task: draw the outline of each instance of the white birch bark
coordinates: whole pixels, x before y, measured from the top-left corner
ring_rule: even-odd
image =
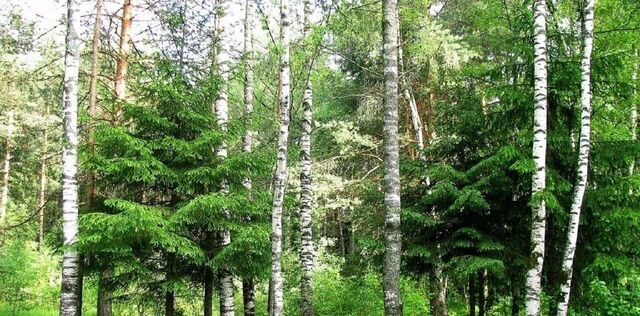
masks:
[[[228,129],[229,114],[228,107],[228,87],[230,60],[230,49],[228,41],[224,39],[227,35],[221,23],[217,23],[216,38],[220,40],[217,46],[217,52],[216,59],[220,82],[218,96],[214,105],[218,124],[226,139]],[[234,292],[233,277],[226,267],[222,267],[220,273],[220,304],[221,316],[233,316],[235,312],[234,299]],[[225,139],[216,150],[216,154],[222,161],[228,157],[228,146]],[[221,232],[220,247],[227,247],[231,242],[231,233],[226,229]],[[218,19],[224,14],[228,5],[228,1],[223,0],[218,2],[218,7],[216,8]],[[221,186],[222,194],[228,194],[228,183],[224,180]],[[225,216],[229,216],[228,210],[225,210]]]
[[[0,189],[0,227],[3,225],[6,218],[9,193],[10,164],[12,152],[12,145],[14,129],[14,118],[15,112],[11,108],[6,115],[7,122],[6,123],[6,137],[4,145],[4,156],[3,160],[2,181],[2,186]]]
[[[313,92],[311,78],[313,63],[312,57],[309,51],[309,47],[304,47],[307,49],[305,62],[308,73],[302,103],[303,113],[301,143],[300,202],[300,224],[301,246],[300,250],[301,282],[300,286],[301,294],[301,315],[305,316],[309,316],[313,315],[313,283],[314,249],[312,228],[313,224],[312,171],[311,144],[313,117]],[[312,5],[310,0],[304,0],[304,21],[303,40],[306,40],[310,33],[310,19],[312,12]]]
[[[253,117],[253,68],[253,27],[252,23],[254,16],[253,0],[246,0],[244,28],[244,42],[243,46],[244,56],[244,96],[245,118],[246,129],[243,141],[243,151],[247,153],[252,153],[253,137],[252,125]],[[244,279],[242,288],[243,298],[243,312],[245,316],[255,316],[255,293],[254,289],[255,285],[253,279]],[[251,177],[247,177],[243,183],[244,187],[248,190],[252,190],[252,181]]]
[[[73,247],[77,239],[78,229],[78,196],[77,173],[77,154],[78,140],[77,109],[78,79],[80,59],[80,16],[78,0],[67,0],[67,19],[66,42],[63,95],[63,118],[64,140],[62,159],[63,166],[62,175],[62,190],[63,244],[65,248],[63,256],[62,268],[60,316],[75,316],[80,314],[78,307],[79,298],[78,296],[80,279],[79,274],[79,256]]]
[[[567,316],[570,294],[574,258],[577,242],[581,209],[587,185],[589,156],[590,150],[592,98],[591,85],[591,61],[593,46],[594,18],[595,4],[596,0],[587,0],[585,3],[583,29],[583,53],[581,67],[582,74],[581,87],[581,124],[579,146],[577,178],[577,182],[574,189],[573,200],[571,205],[569,226],[567,234],[567,244],[564,253],[562,267],[562,275],[563,279],[560,288],[560,295],[557,307],[557,316]]]
[[[547,40],[546,33],[547,9],[545,0],[535,0],[534,7],[534,70],[535,81],[534,85],[534,108],[533,147],[533,157],[535,169],[532,179],[532,198],[544,191],[546,187],[547,107]],[[545,246],[546,214],[546,207],[545,202],[541,200],[532,207],[531,242],[530,264],[526,278],[526,296],[525,303],[527,316],[540,316],[541,280]]]
[[[402,315],[402,308],[400,290],[401,236],[400,224],[401,218],[399,160],[398,117],[398,23],[398,5],[397,0],[383,0],[383,43],[384,71],[384,172],[385,196],[385,249],[383,279],[385,315],[390,316]]]
[[[635,143],[637,140],[638,111],[637,106],[637,82],[638,78],[637,78],[640,66],[638,59],[639,57],[637,48],[634,48],[634,54],[635,68],[632,74],[632,79],[634,88],[633,93],[634,98],[633,100],[630,119],[631,123],[631,140]],[[635,167],[635,158],[631,163],[629,170],[629,174],[633,175]]]
[[[287,173],[287,162],[288,140],[290,119],[289,115],[291,105],[290,78],[290,33],[289,0],[280,0],[280,13],[281,17],[280,40],[281,49],[280,53],[279,96],[279,124],[277,158],[276,167],[273,184],[272,223],[272,233],[271,237],[272,247],[271,261],[272,265],[272,270],[271,279],[273,283],[273,306],[271,312],[271,316],[282,316],[284,312],[282,269],[281,263],[282,249],[282,222],[283,206]]]

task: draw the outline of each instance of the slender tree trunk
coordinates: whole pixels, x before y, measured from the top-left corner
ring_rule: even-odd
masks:
[[[245,8],[244,35],[244,95],[245,117],[246,130],[243,140],[243,151],[247,153],[252,153],[253,137],[252,125],[253,121],[253,68],[253,27],[252,23],[254,10],[252,0],[247,0]],[[243,312],[245,316],[255,316],[255,304],[254,281],[250,278],[245,278],[242,283],[243,305]],[[251,177],[247,177],[243,183],[244,187],[248,190],[252,190],[252,181]],[[251,221],[251,217],[246,220]]]
[[[255,285],[252,279],[245,279],[243,282],[243,296],[244,316],[256,316],[255,303],[255,296],[254,289]]]
[[[637,102],[638,102],[637,93],[637,78],[640,67],[638,49],[634,47],[634,56],[635,68],[632,74],[633,88],[634,86],[633,93],[634,98],[632,103],[631,114],[630,121],[631,119],[631,140],[635,143],[637,140],[638,113]],[[629,174],[633,175],[635,167],[635,158],[631,163],[629,170]]]
[[[397,0],[383,0],[383,52],[385,68],[384,75],[384,168],[385,202],[386,213],[385,220],[385,242],[384,271],[383,280],[385,315],[389,316],[402,315],[402,308],[400,288],[400,266],[401,262],[400,197],[398,126],[398,29]]]
[[[78,141],[77,108],[78,79],[80,58],[80,41],[79,37],[80,27],[80,21],[79,4],[77,0],[67,0],[67,22],[65,64],[63,96],[63,115],[64,143],[62,157],[63,168],[62,173],[62,204],[63,222],[62,226],[63,236],[63,244],[66,248],[63,255],[62,270],[60,316],[75,316],[81,313],[78,309],[79,277],[79,256],[74,248],[78,232],[78,197],[77,174],[77,151]]]
[[[117,101],[124,101],[126,98],[126,79],[129,61],[128,60],[130,52],[130,42],[131,40],[130,31],[132,23],[132,10],[133,8],[131,0],[124,0],[123,7],[123,12],[121,20],[121,28],[117,63],[116,66],[115,82],[114,87]],[[120,122],[123,118],[123,106],[119,104],[116,115],[116,122]]]
[[[430,308],[432,316],[448,316],[448,310],[446,300],[446,277],[443,271],[443,266],[441,263],[441,259],[437,262],[433,263],[433,267],[431,269],[429,278],[430,286]]]
[[[591,125],[591,101],[592,97],[591,90],[591,59],[593,47],[594,18],[595,0],[588,0],[585,2],[584,15],[583,40],[581,99],[582,110],[581,113],[581,124],[579,146],[578,168],[577,173],[577,181],[574,191],[573,199],[571,207],[567,243],[563,257],[562,272],[562,282],[560,288],[560,296],[557,307],[557,316],[567,316],[570,294],[574,257],[577,243],[580,215],[587,184],[590,147]]]
[[[311,148],[313,115],[313,91],[312,87],[311,76],[313,65],[312,56],[307,51],[307,60],[305,61],[308,73],[302,103],[303,113],[301,143],[300,202],[300,230],[301,240],[300,253],[301,275],[301,315],[306,316],[313,316],[313,282],[314,250],[312,229],[313,225],[312,168]],[[304,0],[304,35],[303,40],[306,40],[310,33],[310,19],[312,12],[311,0]]]
[[[410,83],[407,79],[407,74],[405,71],[404,59],[403,55],[402,44],[398,48],[398,63],[401,70],[401,87],[403,95],[408,104],[411,116],[411,121],[418,149],[418,157],[421,161],[426,159],[424,152],[425,147],[424,142],[424,129],[414,94]]]
[[[518,316],[520,313],[521,293],[521,289],[520,285],[514,283],[515,280],[512,280],[512,294],[511,315],[514,316]]]
[[[170,291],[165,292],[165,316],[175,316],[175,294],[173,290],[168,290]]]
[[[12,141],[14,130],[14,110],[9,110],[6,115],[7,119],[7,133],[4,145],[3,173],[2,176],[2,186],[0,189],[0,227],[4,224],[7,212],[9,189],[10,167],[10,163],[12,152]]]
[[[289,114],[291,105],[290,84],[290,39],[289,0],[280,0],[281,27],[280,32],[280,38],[282,50],[280,56],[279,114],[280,118],[279,126],[277,159],[275,175],[274,176],[272,214],[272,233],[271,237],[272,247],[271,261],[272,265],[272,272],[271,277],[273,284],[273,308],[271,312],[271,316],[280,316],[284,313],[282,269],[281,265],[282,247],[282,222],[283,206],[287,173],[287,158],[289,127],[290,119]]]
[[[274,305],[274,282],[271,280],[269,280],[268,287],[268,296],[267,301],[268,301],[267,305],[268,315],[273,315]]]
[[[92,43],[92,61],[90,82],[89,91],[89,105],[88,109],[89,119],[87,126],[88,141],[91,151],[93,151],[95,146],[94,133],[94,127],[93,125],[96,113],[97,99],[97,89],[99,69],[99,64],[100,30],[102,22],[102,14],[103,0],[96,0],[96,14],[94,24]],[[87,208],[90,212],[93,208],[95,193],[95,173],[93,170],[89,170],[87,181]]]
[[[479,287],[478,296],[479,316],[485,316],[487,310],[488,288],[487,273],[486,268],[485,270],[478,272],[478,283]]]
[[[469,316],[474,316],[476,315],[475,311],[476,307],[476,292],[477,292],[475,284],[475,276],[473,275],[469,275]]]
[[[213,304],[213,275],[211,270],[209,267],[205,267],[204,278],[204,301],[203,299],[204,316],[213,316],[213,308],[212,310]]]
[[[222,23],[217,23],[216,36],[220,41],[217,49],[216,62],[220,78],[219,93],[215,101],[214,108],[218,125],[223,133],[225,138],[227,137],[229,116],[228,105],[228,91],[229,69],[230,58],[229,51],[229,41],[225,40],[226,35]],[[220,304],[221,316],[233,316],[235,311],[234,300],[234,292],[233,277],[227,267],[222,267],[220,271]],[[216,155],[222,160],[226,160],[228,156],[228,147],[225,139],[216,150]],[[220,246],[224,248],[231,243],[231,235],[229,229],[224,229],[221,233],[220,242]],[[217,19],[225,13],[228,1],[220,1],[216,9]],[[221,190],[223,194],[228,194],[229,189],[227,181],[225,179],[221,185]],[[228,210],[224,211],[225,216],[229,216]]]
[[[530,264],[526,278],[526,316],[536,316],[540,315],[541,280],[545,246],[546,212],[546,206],[540,195],[546,187],[547,115],[547,75],[546,20],[547,13],[546,0],[536,0],[534,7],[534,47],[535,51],[534,70],[535,79],[534,96],[535,105],[534,112],[533,143],[533,158],[536,168],[532,178],[532,197],[534,201],[532,209],[531,243]]]
[[[112,314],[112,307],[111,300],[112,296],[109,287],[108,280],[112,277],[111,269],[105,269],[100,271],[98,283],[98,290],[97,313],[98,316],[108,316]]]
[[[43,140],[41,154],[40,167],[40,171],[39,175],[40,177],[39,200],[39,217],[38,244],[38,248],[40,251],[43,247],[44,241],[44,219],[46,199],[46,195],[47,173],[46,175],[47,167],[48,141],[48,128],[46,125],[43,129]],[[49,114],[49,107],[47,106],[45,110],[45,118],[48,118]]]

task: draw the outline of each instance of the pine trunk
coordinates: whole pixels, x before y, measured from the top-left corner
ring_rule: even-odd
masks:
[[[289,127],[290,119],[289,114],[291,105],[290,84],[290,56],[289,45],[290,39],[289,0],[280,0],[280,7],[281,21],[280,38],[282,51],[280,52],[279,99],[279,123],[278,142],[277,161],[273,184],[272,223],[272,233],[271,237],[272,247],[271,261],[272,265],[272,272],[271,277],[273,284],[272,292],[273,306],[271,312],[271,316],[282,316],[284,312],[282,270],[281,264],[282,248],[282,223],[283,207],[287,174],[287,159]]]
[[[477,292],[475,282],[475,278],[473,275],[469,275],[469,282],[468,286],[469,290],[469,316],[475,316],[476,314],[476,294]]]
[[[109,289],[108,281],[111,276],[111,269],[107,268],[100,272],[99,278],[98,291],[97,314],[99,316],[108,316],[112,315],[111,292]]]
[[[577,180],[574,190],[573,199],[570,212],[569,228],[567,234],[567,244],[564,252],[562,268],[562,282],[560,288],[560,295],[557,307],[557,316],[566,316],[568,311],[574,258],[576,248],[581,211],[583,200],[587,185],[591,130],[591,101],[592,97],[591,90],[591,59],[593,47],[594,18],[595,0],[586,0],[584,11],[583,34],[583,53],[581,66],[582,70],[581,93],[581,124],[579,144]]]
[[[12,152],[12,140],[14,129],[14,110],[9,110],[6,115],[7,121],[7,133],[4,145],[3,171],[2,178],[2,186],[0,189],[0,227],[3,225],[6,218],[8,201],[9,189],[10,165],[11,156]]]
[[[100,30],[102,22],[102,14],[103,0],[96,0],[96,14],[94,24],[92,43],[92,61],[90,81],[89,92],[89,108],[88,106],[89,121],[87,124],[87,128],[88,142],[91,150],[94,150],[95,145],[93,125],[96,113],[97,99],[97,90],[99,67]],[[95,195],[95,173],[93,170],[89,170],[87,181],[87,207],[88,211],[92,211]]]
[[[204,278],[204,297],[203,302],[204,316],[213,316],[213,285],[214,287],[213,273],[209,267],[205,267]]]
[[[534,91],[534,107],[533,148],[532,154],[535,166],[535,171],[532,178],[532,197],[534,201],[532,209],[531,228],[530,262],[526,278],[526,316],[540,316],[541,281],[545,247],[546,209],[545,202],[541,199],[541,194],[546,188],[547,106],[547,70],[546,25],[547,15],[546,0],[536,0],[534,7],[534,48],[535,52],[534,69],[535,82]]]
[[[78,79],[80,59],[80,21],[79,4],[77,0],[67,0],[67,22],[63,96],[63,116],[64,144],[62,156],[63,169],[62,174],[62,217],[63,245],[66,247],[63,256],[62,268],[60,316],[75,316],[81,314],[78,309],[79,293],[79,257],[74,248],[77,239],[78,229],[78,196],[77,173],[77,154],[78,140],[77,109]]]
[[[443,263],[441,260],[437,260],[433,265],[431,269],[429,278],[430,284],[430,308],[432,316],[448,316],[448,309],[446,299],[447,284],[446,277],[443,271]]]
[[[175,294],[173,290],[172,290],[165,292],[165,316],[175,316]]]
[[[383,278],[385,315],[390,316],[402,315],[402,308],[400,290],[401,238],[400,222],[401,222],[400,210],[399,147],[398,130],[398,29],[397,0],[383,0],[383,52],[385,68],[384,75],[384,172],[385,198],[385,249]]]

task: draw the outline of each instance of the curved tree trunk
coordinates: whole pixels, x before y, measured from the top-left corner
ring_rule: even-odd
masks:
[[[385,315],[402,315],[402,309],[400,287],[401,239],[400,220],[401,222],[400,207],[399,151],[398,134],[398,29],[397,0],[383,0],[383,52],[385,68],[384,75],[384,171],[385,197],[385,248],[383,280]]]
[[[546,206],[540,195],[546,189],[547,113],[547,74],[546,21],[547,9],[545,0],[536,0],[534,7],[534,48],[535,52],[534,69],[535,82],[534,95],[533,159],[536,167],[532,179],[532,198],[534,202],[532,209],[532,214],[530,266],[527,273],[526,282],[526,316],[540,316],[541,281],[545,247],[546,213]]]
[[[80,21],[79,4],[77,0],[67,0],[67,21],[66,44],[63,98],[63,114],[64,144],[62,156],[62,181],[63,245],[66,247],[63,256],[62,268],[60,316],[75,316],[81,314],[78,309],[79,277],[79,256],[73,247],[77,239],[78,229],[78,197],[77,174],[77,153],[78,141],[77,108],[78,79],[80,59],[80,41],[79,37],[80,27]]]
[[[577,242],[578,233],[581,209],[587,185],[589,156],[590,151],[591,121],[591,101],[592,97],[591,92],[591,59],[593,47],[594,18],[595,0],[586,0],[584,11],[583,36],[583,53],[581,66],[582,70],[581,93],[581,126],[580,133],[577,178],[570,213],[569,227],[567,234],[567,244],[564,252],[562,268],[562,282],[560,288],[560,295],[557,307],[557,316],[566,316],[568,311],[574,258]]]
[[[14,131],[14,110],[9,110],[6,115],[7,123],[7,133],[4,145],[3,172],[2,170],[2,186],[0,189],[0,227],[3,225],[6,218],[8,201],[9,189],[10,166],[10,162],[12,153],[12,139]]]
[[[301,244],[300,248],[301,282],[300,288],[301,294],[301,315],[305,316],[309,316],[313,315],[313,286],[312,282],[314,261],[314,250],[312,228],[313,213],[312,178],[311,142],[313,118],[313,94],[311,78],[313,63],[311,55],[307,51],[307,60],[305,61],[308,73],[302,103],[303,113],[301,143],[300,202],[300,226]],[[310,19],[312,12],[311,0],[304,0],[304,25],[303,40],[307,40],[310,32]]]
[[[277,158],[276,168],[274,177],[273,186],[272,221],[272,232],[271,239],[272,245],[271,264],[272,270],[271,279],[273,283],[273,307],[271,311],[271,316],[279,316],[283,315],[284,304],[283,299],[283,284],[281,267],[282,245],[282,222],[283,206],[287,173],[287,158],[289,127],[290,119],[289,114],[291,105],[290,84],[290,56],[289,45],[290,39],[289,0],[280,0],[281,27],[280,32],[280,38],[282,51],[280,55],[279,96],[279,124]]]

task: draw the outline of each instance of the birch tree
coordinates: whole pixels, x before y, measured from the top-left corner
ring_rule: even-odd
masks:
[[[6,133],[4,145],[4,151],[2,175],[2,186],[0,189],[0,227],[3,225],[6,218],[9,193],[9,184],[12,150],[13,134],[15,130],[14,119],[15,112],[13,109],[9,109],[6,114]]]
[[[541,282],[545,245],[546,213],[546,205],[541,195],[546,187],[547,111],[547,44],[546,29],[547,15],[546,0],[535,0],[534,5],[534,74],[535,80],[534,85],[534,116],[533,139],[533,157],[535,169],[532,179],[532,199],[534,203],[532,209],[531,227],[530,264],[526,277],[526,296],[525,301],[527,316],[538,316],[540,312]]]
[[[254,10],[252,0],[246,0],[245,8],[244,35],[243,49],[244,57],[244,99],[245,123],[247,127],[243,140],[243,151],[246,153],[252,153],[253,137],[252,125],[253,119],[253,65],[253,27],[252,23]],[[245,316],[251,316],[255,315],[255,294],[254,290],[255,286],[253,280],[246,277],[243,281],[242,293],[243,297],[243,310]],[[249,191],[252,187],[252,181],[251,177],[247,177],[243,183],[244,187]]]
[[[590,149],[591,125],[592,94],[591,89],[591,61],[593,46],[595,0],[588,0],[585,2],[583,28],[583,52],[581,66],[581,123],[578,158],[577,181],[575,185],[571,207],[569,225],[567,235],[567,244],[564,252],[561,275],[563,279],[560,288],[560,295],[557,307],[557,316],[566,316],[568,311],[574,258],[576,248],[582,204],[587,185],[589,158]]]
[[[398,43],[399,27],[397,11],[397,0],[383,0],[383,46],[384,68],[384,140],[384,160],[385,224],[385,247],[383,284],[384,292],[384,303],[385,315],[402,315],[402,310],[400,290],[401,238],[400,219],[400,191],[399,158],[398,123]]]
[[[77,120],[77,109],[78,79],[80,59],[80,19],[79,4],[77,0],[67,0],[67,16],[66,47],[64,67],[63,102],[63,119],[64,141],[62,156],[62,190],[63,244],[65,248],[63,256],[62,268],[60,316],[74,316],[79,315],[78,302],[81,298],[78,297],[80,277],[79,272],[79,255],[73,247],[77,240],[78,228],[78,200],[77,167],[78,131]]]
[[[309,316],[313,315],[313,286],[312,282],[314,261],[314,251],[312,227],[313,208],[312,185],[312,175],[311,142],[313,118],[313,92],[311,78],[313,63],[312,56],[307,52],[305,64],[308,72],[302,103],[303,113],[301,143],[300,202],[300,230],[301,240],[300,253],[301,275],[301,314],[304,316]],[[311,0],[304,0],[304,15],[303,40],[306,40],[310,33],[310,20],[312,12]]]
[[[229,111],[228,108],[228,88],[230,56],[230,52],[229,41],[225,40],[226,34],[223,24],[219,20],[216,24],[215,36],[219,41],[219,45],[215,45],[217,50],[215,60],[217,64],[217,68],[220,78],[220,82],[218,94],[214,104],[214,109],[218,124],[226,138],[228,130]],[[233,277],[227,267],[222,267],[220,271],[220,307],[221,315],[226,316],[233,316],[235,311],[234,302],[234,298]],[[216,154],[221,160],[225,160],[228,156],[228,150],[226,140],[223,140],[216,150]],[[226,229],[221,232],[220,239],[220,247],[227,247],[231,242],[231,233]],[[224,0],[218,2],[216,13],[218,20],[225,12],[229,2]],[[221,185],[222,193],[228,194],[228,183],[224,182]],[[225,210],[226,215],[228,216],[228,210]]]
[[[290,82],[290,37],[289,0],[280,0],[280,13],[281,17],[280,40],[280,63],[279,86],[279,130],[277,139],[277,159],[273,185],[272,222],[272,231],[271,240],[272,244],[271,263],[271,273],[273,306],[271,312],[271,316],[279,316],[283,315],[284,304],[283,299],[283,287],[281,259],[282,253],[282,217],[287,173],[286,169],[287,163],[288,140],[290,119],[289,115],[291,103]]]

